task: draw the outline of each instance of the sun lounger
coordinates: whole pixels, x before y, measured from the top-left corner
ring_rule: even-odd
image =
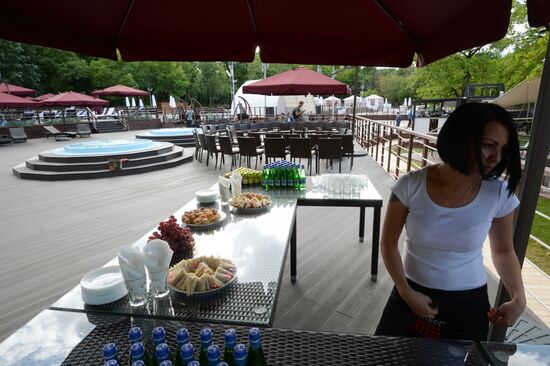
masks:
[[[89,136],[91,135],[91,131],[88,123],[85,124],[77,124],[77,132],[79,137]]]
[[[17,128],[9,128],[10,135],[14,142],[18,143],[21,142],[26,142],[27,138],[27,136],[24,130],[24,128],[19,127]]]
[[[44,133],[46,136],[48,140],[49,136],[54,136],[58,141],[60,137],[66,137],[64,138],[71,137],[75,137],[77,136],[77,132],[66,131],[64,132],[60,131],[54,127],[52,126],[44,126],[42,127],[46,130]]]
[[[14,141],[13,140],[11,136],[4,135],[0,135],[0,144],[8,144],[12,145]]]

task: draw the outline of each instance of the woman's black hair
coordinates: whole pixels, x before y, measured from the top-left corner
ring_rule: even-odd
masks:
[[[514,191],[520,181],[521,169],[518,136],[514,120],[506,110],[497,105],[489,103],[472,103],[462,104],[450,115],[441,129],[437,141],[437,150],[441,159],[453,168],[465,175],[469,175],[473,167],[478,166],[482,179],[497,179],[505,171],[510,196]],[[509,132],[509,141],[502,154],[501,161],[491,172],[485,175],[481,152],[481,142],[486,125],[492,121],[500,122]]]

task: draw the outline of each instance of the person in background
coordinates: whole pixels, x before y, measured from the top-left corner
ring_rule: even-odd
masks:
[[[409,126],[412,126],[413,120],[413,114],[411,109],[409,109],[408,113],[407,117],[408,115]]]
[[[187,110],[185,116],[187,127],[191,127],[193,126],[193,122],[194,112],[191,106],[189,105]]]
[[[467,103],[457,108],[449,117],[438,135],[437,150],[442,162],[412,172],[399,178],[392,188],[381,237],[381,251],[385,265],[395,284],[374,334],[392,336],[412,336],[482,341],[487,339],[489,321],[497,325],[512,326],[524,310],[526,302],[519,262],[513,247],[513,217],[519,201],[514,192],[519,182],[521,173],[518,136],[513,119],[502,107],[488,103]],[[487,291],[487,279],[483,260],[482,247],[488,234],[492,261],[511,299],[496,309],[490,309]],[[407,233],[403,257],[399,253],[398,242],[404,226]],[[506,180],[499,179],[504,171]]]
[[[397,112],[396,121],[395,119],[395,124],[398,128],[400,126],[401,122],[401,116],[399,112]]]
[[[293,109],[292,114],[294,121],[302,121],[303,119],[303,113],[306,111],[301,109],[304,104],[304,102],[302,101],[300,101],[298,106],[297,107]]]

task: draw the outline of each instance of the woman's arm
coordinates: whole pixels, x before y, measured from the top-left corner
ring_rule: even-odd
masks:
[[[400,295],[405,301],[416,315],[432,318],[437,314],[437,308],[431,306],[432,300],[428,297],[412,289],[409,285],[405,276],[403,265],[399,251],[398,242],[408,214],[408,208],[403,205],[393,192],[390,197],[384,221],[381,238],[381,253],[387,270],[393,280]]]
[[[493,318],[495,324],[510,326],[514,324],[524,310],[526,303],[519,262],[513,247],[513,212],[503,217],[494,219],[489,234],[490,243],[493,263],[506,289],[510,295],[511,301],[504,303],[497,309],[497,313]]]

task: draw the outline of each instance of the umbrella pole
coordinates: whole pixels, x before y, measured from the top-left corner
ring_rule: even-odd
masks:
[[[353,102],[353,108],[352,123],[351,127],[352,131],[352,135],[355,135],[355,129],[356,109],[357,96],[358,88],[359,68],[359,66],[355,66],[355,74],[353,90],[354,95]]]
[[[530,140],[523,173],[519,188],[520,205],[515,214],[514,232],[513,236],[514,248],[521,267],[523,264],[539,195],[540,187],[544,172],[548,148],[550,144],[550,124],[546,123],[550,118],[550,105],[544,101],[550,99],[550,39],[547,47],[540,87],[533,120]],[[507,327],[500,326],[490,326],[489,341],[504,341]],[[497,307],[510,299],[509,295],[500,280],[494,306]]]

